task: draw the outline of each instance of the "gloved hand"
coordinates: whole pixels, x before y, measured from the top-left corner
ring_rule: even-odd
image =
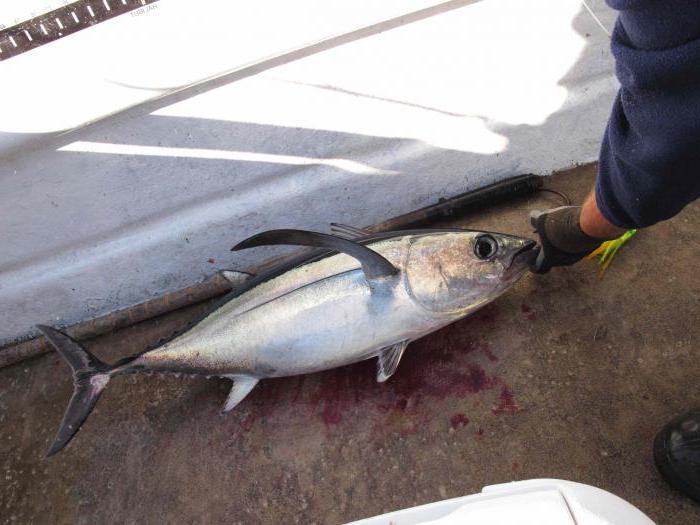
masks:
[[[565,206],[543,211],[533,211],[530,215],[530,221],[541,241],[541,248],[536,260],[531,269],[534,273],[545,273],[555,266],[568,266],[577,262],[594,250],[607,239],[594,238],[584,233],[581,229],[579,223],[581,207],[577,206]]]

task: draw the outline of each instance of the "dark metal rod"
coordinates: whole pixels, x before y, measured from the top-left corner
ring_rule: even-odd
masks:
[[[210,278],[177,291],[171,292],[144,302],[66,327],[64,331],[76,340],[86,340],[160,316],[178,309],[193,305],[223,295],[232,289],[227,281],[217,274]],[[441,199],[435,204],[388,220],[366,228],[374,233],[412,228],[440,221],[451,220],[476,210],[535,192],[542,187],[542,178],[534,175],[521,175],[469,192],[447,199]],[[0,348],[0,369],[49,352],[51,347],[45,337],[42,336]],[[257,274],[297,256],[303,250],[298,250],[293,253],[267,260],[245,271]]]
[[[490,207],[517,197],[526,195],[539,190],[543,184],[543,178],[537,175],[527,174],[514,177],[471,191],[446,199],[440,199],[437,203],[388,220],[366,229],[376,232],[397,230],[403,228],[413,228],[441,221],[451,220],[486,207]]]

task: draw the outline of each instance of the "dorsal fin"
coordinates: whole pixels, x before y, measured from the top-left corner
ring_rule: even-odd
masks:
[[[361,264],[366,277],[370,279],[385,277],[398,273],[398,269],[393,266],[387,259],[367,247],[349,240],[340,238],[332,235],[308,231],[287,229],[272,230],[255,235],[233,246],[232,251],[267,245],[294,245],[326,248],[344,253],[358,260]]]

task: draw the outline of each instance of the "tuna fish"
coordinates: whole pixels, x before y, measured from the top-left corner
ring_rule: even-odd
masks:
[[[259,276],[232,271],[222,272],[236,287],[206,315],[154,348],[109,366],[62,332],[47,326],[37,326],[73,370],[74,392],[48,456],[67,446],[87,417],[110,379],[118,375],[139,372],[189,373],[228,378],[234,383],[222,410],[229,411],[242,401],[261,379],[305,374],[334,368],[376,357],[377,363],[376,381],[384,382],[394,374],[408,343],[474,312],[506,291],[524,274],[537,252],[534,241],[504,234],[453,229],[428,229],[368,235],[351,239],[339,236],[298,230],[275,230],[261,233],[239,243],[233,250],[280,244],[316,247],[315,251]],[[345,226],[344,234],[357,231]]]

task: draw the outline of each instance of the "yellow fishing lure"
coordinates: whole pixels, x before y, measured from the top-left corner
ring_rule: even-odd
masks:
[[[598,263],[600,267],[599,276],[601,278],[611,263],[618,250],[625,244],[637,233],[638,229],[630,229],[617,239],[607,241],[603,242],[600,246],[585,258],[589,260],[599,257]]]

